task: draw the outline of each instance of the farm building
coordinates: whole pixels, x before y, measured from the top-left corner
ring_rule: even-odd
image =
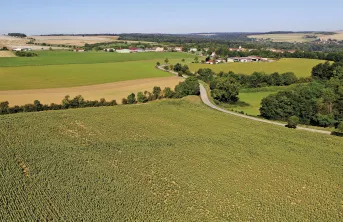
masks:
[[[182,52],[183,48],[184,47],[175,47],[174,50],[178,52]]]
[[[77,52],[85,52],[85,50],[80,48],[76,48],[72,51]]]
[[[155,52],[163,52],[164,50],[164,48],[162,47],[157,47],[156,49],[155,47]]]
[[[266,61],[266,59],[256,56],[251,56],[247,57],[239,57],[227,58],[231,60],[229,61],[233,60],[235,62],[255,62]]]
[[[190,48],[190,50],[188,51],[193,52],[197,52],[198,51],[197,48]]]
[[[227,58],[227,62],[230,63],[230,62],[234,62],[234,59],[232,58]]]
[[[122,54],[126,53],[130,53],[132,52],[128,49],[120,49],[115,51],[118,53],[124,53]]]

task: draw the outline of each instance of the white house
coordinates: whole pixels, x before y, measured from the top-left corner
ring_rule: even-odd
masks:
[[[16,48],[12,49],[12,51],[22,51],[22,49],[20,48]]]
[[[232,58],[227,58],[227,62],[230,63],[230,62],[234,62],[234,59]]]

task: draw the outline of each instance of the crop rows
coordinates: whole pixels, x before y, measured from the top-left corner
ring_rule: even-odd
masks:
[[[206,221],[242,220],[271,221],[289,220],[340,221],[342,217],[342,149],[343,139],[285,129],[253,122],[213,111],[200,104],[196,96],[191,99],[161,101],[143,105],[133,105],[31,113],[2,116],[0,120],[0,221],[28,220],[89,221]],[[29,175],[24,175],[19,159],[29,170]]]

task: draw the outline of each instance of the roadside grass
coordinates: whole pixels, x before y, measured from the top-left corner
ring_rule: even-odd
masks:
[[[320,63],[326,62],[324,60],[304,59],[296,59],[292,58],[292,59],[285,58],[278,61],[273,62],[269,63],[228,63],[212,65],[208,64],[198,64],[192,63],[188,64],[191,71],[194,72],[201,68],[211,68],[214,72],[218,73],[222,71],[227,72],[232,71],[236,73],[249,74],[249,75],[256,71],[257,72],[265,72],[266,74],[270,74],[274,72],[284,73],[287,72],[294,72],[297,77],[307,77],[311,76],[311,72],[313,67]]]
[[[298,131],[253,121],[218,112],[200,104],[193,97],[189,99],[160,101],[141,105],[132,105],[17,114],[0,117],[0,174],[0,194],[4,204],[0,208],[0,221],[33,220],[56,220],[77,221],[81,220],[118,221],[304,221],[341,221],[343,216],[342,207],[342,148],[343,138]],[[23,163],[26,171],[22,170]]]
[[[28,66],[54,65],[75,64],[83,64],[106,63],[110,63],[130,61],[151,60],[159,59],[162,63],[166,57],[170,60],[179,58],[181,62],[181,58],[187,59],[191,59],[193,60],[195,56],[190,54],[182,53],[161,52],[161,53],[154,52],[150,52],[127,54],[121,54],[114,52],[94,52],[96,51],[84,52],[61,51],[55,50],[57,51],[35,51],[40,55],[37,57],[30,57],[0,58],[0,67]]]

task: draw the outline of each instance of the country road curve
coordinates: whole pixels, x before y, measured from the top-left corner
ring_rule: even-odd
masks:
[[[254,117],[248,116],[241,114],[229,111],[221,108],[215,105],[209,100],[207,92],[204,86],[200,83],[200,93],[201,99],[205,105],[209,106],[211,108],[228,114],[237,116],[239,117],[261,122],[271,124],[280,126],[285,127],[285,124],[280,123],[267,120]],[[325,134],[330,135],[331,135],[331,132],[327,131],[314,129],[301,127],[298,127],[295,129],[308,131],[312,132]]]
[[[287,126],[284,124],[259,118],[249,116],[226,110],[219,107],[214,104],[209,100],[207,92],[204,86],[200,83],[199,82],[200,88],[200,96],[203,103],[213,109],[232,115],[251,120],[279,126],[283,127]],[[322,130],[308,128],[302,127],[298,127],[295,129],[300,130],[302,130],[311,132],[324,134],[331,135],[331,132]],[[178,75],[178,73],[170,70],[166,70],[163,68],[167,65],[159,65],[161,66],[157,66],[157,68],[163,71],[170,72],[171,74]],[[181,77],[186,78],[188,77],[184,75]]]

